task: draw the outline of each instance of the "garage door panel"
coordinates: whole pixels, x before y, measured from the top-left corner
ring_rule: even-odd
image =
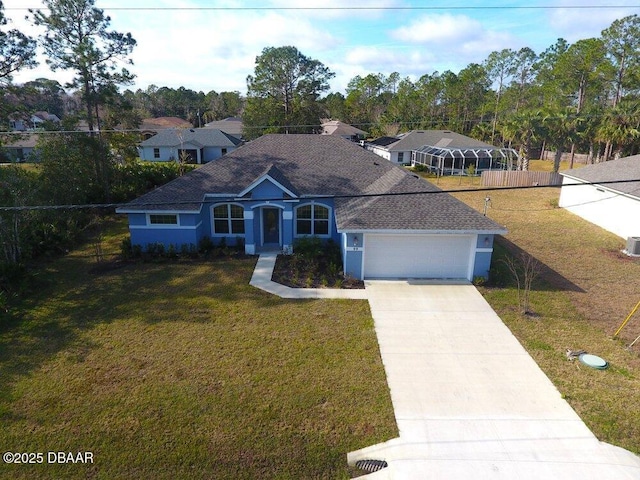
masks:
[[[469,270],[470,250],[474,237],[461,235],[393,235],[371,234],[365,236],[365,257],[364,278],[467,278]]]

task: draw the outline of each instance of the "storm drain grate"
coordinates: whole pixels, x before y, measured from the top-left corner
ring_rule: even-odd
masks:
[[[367,459],[365,460],[360,460],[355,463],[356,467],[361,470],[371,473],[379,471],[388,466],[387,462],[383,460],[377,460]]]

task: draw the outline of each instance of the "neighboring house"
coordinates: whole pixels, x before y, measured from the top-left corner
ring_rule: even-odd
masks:
[[[17,115],[12,115],[9,119],[9,127],[11,131],[25,131],[31,128],[30,125],[30,121]]]
[[[14,114],[10,116],[9,123],[10,129],[14,131],[26,131],[39,129],[43,127],[46,121],[47,122],[58,124],[62,121],[60,119],[57,115],[42,111],[38,111],[31,115],[28,119],[20,114]]]
[[[44,125],[45,122],[51,122],[49,123],[59,124],[61,121],[57,115],[42,111],[39,111],[34,113],[31,117],[31,123],[35,129],[40,128]]]
[[[22,162],[37,161],[38,159],[36,154],[34,151],[38,139],[37,135],[31,134],[12,134],[3,136],[2,149],[4,160],[11,162]]]
[[[368,133],[350,125],[336,120],[333,120],[322,123],[322,135],[333,135],[342,137],[353,142],[358,142],[365,139]]]
[[[335,136],[271,134],[259,137],[217,161],[212,162],[146,194],[116,211],[128,215],[132,244],[143,246],[158,242],[178,248],[185,244],[198,244],[201,239],[209,237],[215,242],[244,245],[247,255],[269,250],[291,252],[296,238],[311,236],[337,241],[341,248],[345,273],[355,278],[454,278],[471,280],[475,277],[487,277],[490,266],[494,235],[507,233],[504,228],[425,180],[374,155],[356,144]]]
[[[143,120],[139,128],[145,141],[163,130],[172,128],[176,129],[180,128],[184,129],[193,128],[192,123],[177,117],[158,117],[154,118],[148,118]]]
[[[241,140],[217,129],[199,128],[188,128],[184,129],[168,129],[162,130],[152,137],[140,143],[138,147],[140,159],[147,161],[176,161],[186,154],[189,163],[195,163],[200,164],[215,160],[234,150],[241,144]]]
[[[563,177],[563,182],[560,195],[559,206],[625,239],[629,237],[640,237],[640,155],[628,157],[560,172]]]
[[[243,138],[243,123],[241,119],[237,117],[229,117],[219,121],[213,121],[205,124],[204,128],[218,129],[225,133],[241,139]]]
[[[402,165],[422,165],[430,171],[439,175],[463,174],[469,172],[471,165],[474,173],[480,173],[485,170],[510,169],[516,165],[518,156],[514,149],[496,147],[463,135],[447,130],[416,130],[393,137],[382,137],[371,142],[365,143],[365,148],[394,163]]]

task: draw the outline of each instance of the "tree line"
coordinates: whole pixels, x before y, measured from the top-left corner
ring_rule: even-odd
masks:
[[[46,28],[48,32],[40,39],[52,70],[64,69],[76,72],[73,81],[63,87],[54,80],[40,79],[17,86],[10,83],[13,72],[34,66],[35,41],[14,30],[2,30],[0,37],[0,77],[3,99],[0,115],[4,120],[21,108],[46,110],[70,120],[86,120],[90,130],[115,128],[136,129],[145,117],[176,116],[189,121],[196,127],[228,117],[242,116],[247,140],[268,132],[317,132],[323,118],[339,119],[368,131],[372,137],[394,134],[412,129],[450,129],[496,145],[516,147],[524,158],[541,148],[586,153],[595,161],[638,152],[640,134],[640,16],[632,15],[615,21],[598,36],[570,43],[561,38],[539,54],[529,48],[497,50],[478,63],[471,63],[457,73],[450,71],[428,73],[415,80],[395,72],[388,75],[376,73],[351,78],[344,93],[330,91],[330,80],[336,75],[320,61],[307,57],[294,46],[267,47],[256,58],[254,72],[247,76],[247,92],[198,92],[182,87],[176,89],[151,85],[147,89],[123,90],[135,77],[126,67],[131,63],[128,56],[137,43],[131,35],[109,30],[110,18],[94,6],[94,0],[44,0],[47,11],[30,11],[33,22]],[[0,27],[7,26],[0,0]]]
[[[394,134],[413,129],[449,129],[493,144],[518,148],[526,166],[526,159],[535,149],[548,148],[556,150],[555,167],[557,172],[561,152],[587,152],[593,161],[607,160],[615,156],[637,153],[640,145],[640,17],[633,15],[615,21],[597,38],[584,39],[571,44],[562,38],[539,54],[526,47],[519,50],[505,49],[493,52],[482,63],[473,63],[456,73],[449,71],[426,74],[415,81],[396,72],[386,75],[380,73],[354,77],[348,84],[345,94],[333,92],[324,96],[333,73],[320,63],[303,55],[293,47],[266,48],[256,60],[256,74],[248,77],[248,93],[243,117],[249,138],[268,132],[313,132],[322,116],[339,119],[368,131],[372,137]]]

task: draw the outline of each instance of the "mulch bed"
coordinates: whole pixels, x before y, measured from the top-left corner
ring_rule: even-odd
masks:
[[[317,262],[303,262],[296,260],[294,255],[278,255],[272,277],[272,281],[294,288],[329,288],[352,289],[364,289],[364,282],[350,277],[346,277],[340,272],[336,272],[332,271],[328,264],[321,260]]]

